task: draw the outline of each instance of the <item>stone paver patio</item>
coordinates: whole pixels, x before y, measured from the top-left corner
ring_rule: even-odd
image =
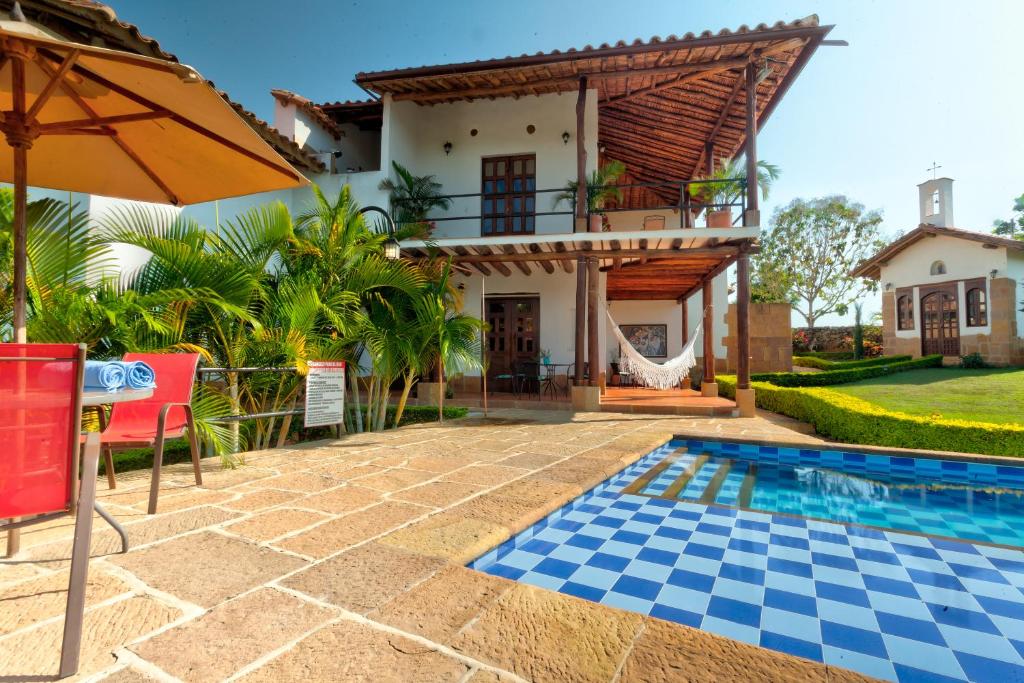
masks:
[[[762,418],[748,420],[505,410],[492,415],[248,454],[243,468],[222,471],[217,461],[206,462],[203,488],[191,486],[189,465],[166,467],[159,515],[145,515],[149,472],[121,474],[117,490],[100,492],[104,505],[126,526],[133,548],[119,556],[116,536],[99,520],[95,527],[80,678],[126,683],[148,680],[214,681],[360,680],[375,681],[864,681],[858,674],[739,643],[701,631],[475,572],[461,566],[678,434],[817,441]],[[25,531],[20,557],[0,563],[0,681],[51,679],[57,668],[73,523],[64,520]]]

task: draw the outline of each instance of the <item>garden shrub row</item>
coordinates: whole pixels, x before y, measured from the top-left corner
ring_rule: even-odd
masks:
[[[881,446],[1024,457],[1024,425],[999,424],[920,416],[891,411],[861,399],[822,387],[782,387],[763,382],[753,382],[756,403],[759,408],[785,415],[813,425],[818,434],[843,442]],[[720,395],[735,398],[735,376],[717,375]]]
[[[819,358],[814,356],[796,355],[793,359],[793,364],[798,366],[822,370],[847,369],[861,367],[868,367],[876,365],[883,365],[911,360],[912,356],[908,355],[886,356],[856,360],[831,360]]]
[[[942,366],[943,357],[939,355],[931,355],[920,358],[864,367],[829,370],[817,373],[760,373],[750,375],[753,381],[767,382],[777,386],[796,387],[826,386],[853,382],[909,370]]]
[[[852,351],[809,351],[795,350],[794,354],[801,357],[812,357],[827,360],[839,361],[842,360],[855,360],[855,353]]]

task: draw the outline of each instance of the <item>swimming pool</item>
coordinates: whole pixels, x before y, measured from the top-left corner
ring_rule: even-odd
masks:
[[[698,628],[770,648],[892,680],[1024,681],[1024,515],[1024,468],[836,450],[813,450],[699,440],[676,440],[657,450],[469,565],[478,570]]]

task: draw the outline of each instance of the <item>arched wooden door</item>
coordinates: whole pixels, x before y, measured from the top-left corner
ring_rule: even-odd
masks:
[[[960,356],[958,309],[955,293],[944,291],[934,291],[921,298],[922,324],[922,355],[940,354],[947,356]]]

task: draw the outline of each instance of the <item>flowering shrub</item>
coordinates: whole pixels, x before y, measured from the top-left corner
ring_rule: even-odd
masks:
[[[798,329],[793,331],[793,351],[809,351],[809,338],[805,330]]]

